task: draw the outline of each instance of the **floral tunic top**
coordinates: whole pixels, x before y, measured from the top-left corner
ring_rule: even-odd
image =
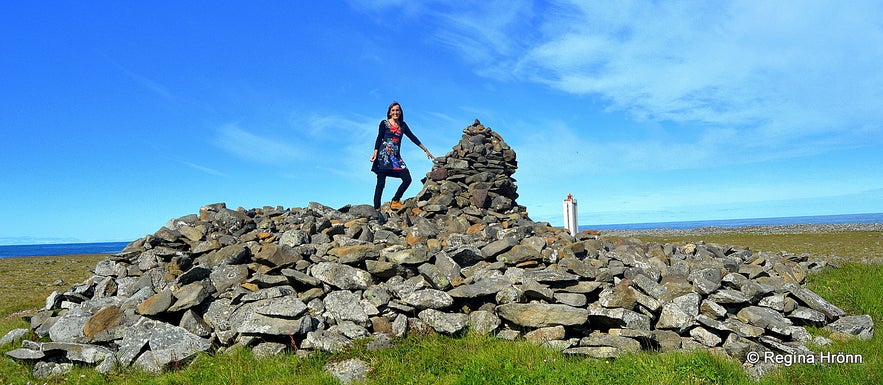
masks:
[[[413,143],[419,146],[421,143],[417,137],[413,134],[407,124],[403,122],[399,125],[391,125],[388,120],[384,118],[379,125],[378,134],[375,144],[375,149],[378,150],[378,154],[372,166],[372,171],[378,174],[393,176],[397,176],[403,172],[408,172],[407,167],[400,153],[401,140],[403,136],[407,136]]]

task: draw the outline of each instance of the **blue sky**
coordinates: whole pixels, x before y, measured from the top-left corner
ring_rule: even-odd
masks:
[[[462,129],[476,118],[500,133],[518,154],[518,199],[533,219],[561,225],[561,201],[570,192],[579,200],[580,225],[883,212],[883,4],[879,2],[754,1],[474,2],[380,0],[376,1],[150,2],[4,2],[0,7],[0,214],[0,244],[57,242],[129,241],[156,231],[170,219],[194,213],[205,204],[225,201],[229,207],[302,207],[313,200],[333,207],[370,203],[375,179],[368,163],[377,126],[392,99],[400,102],[411,129],[436,156],[444,155],[460,140]],[[416,178],[406,197],[416,195],[431,164],[417,147],[406,142],[403,154]],[[397,181],[392,181],[384,198],[388,200]]]

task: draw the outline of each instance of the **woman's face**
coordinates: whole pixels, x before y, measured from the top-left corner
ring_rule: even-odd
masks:
[[[399,120],[401,116],[401,107],[398,105],[393,105],[390,109],[389,114],[390,118],[394,120]]]

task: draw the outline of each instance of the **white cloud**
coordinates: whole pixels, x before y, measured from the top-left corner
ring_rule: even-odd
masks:
[[[609,103],[609,109],[625,111],[637,120],[664,121],[693,124],[709,131],[725,128],[739,130],[739,137],[752,139],[753,146],[771,153],[786,145],[797,155],[832,146],[865,146],[868,140],[882,141],[883,132],[883,58],[883,23],[879,23],[883,2],[811,2],[807,3],[731,2],[696,3],[692,2],[604,2],[562,1],[539,11],[495,2],[470,10],[455,7],[429,15],[443,20],[436,37],[474,65],[477,73],[506,80],[519,79],[543,84],[568,93],[596,96]]]
[[[229,176],[220,171],[212,168],[193,163],[191,162],[181,161],[179,162],[189,167],[207,174],[217,176],[226,177]]]
[[[512,33],[517,26],[532,18],[533,13],[529,2],[512,2],[508,0],[498,0],[471,4],[439,12],[440,22],[445,28],[437,33],[436,38],[462,52],[466,58],[475,62],[483,62],[501,56],[508,56],[516,54],[521,50],[522,39],[513,38]]]
[[[312,155],[307,149],[287,142],[284,139],[257,135],[241,128],[236,124],[229,124],[220,128],[215,144],[226,151],[238,157],[257,162],[271,164],[291,162],[309,159]]]
[[[128,76],[142,87],[160,96],[166,100],[173,100],[176,98],[169,89],[169,88],[159,82],[137,73],[122,65],[107,55],[102,53],[101,56],[113,66]]]
[[[766,140],[775,140],[855,128],[862,121],[880,121],[883,81],[879,70],[883,65],[883,26],[877,21],[881,6],[873,4],[822,4],[714,3],[713,10],[691,3],[662,2],[629,7],[625,12],[611,12],[609,3],[580,3],[568,21],[546,20],[568,26],[566,30],[533,48],[522,57],[516,70],[524,77],[571,93],[599,95],[611,101],[614,108],[626,110],[641,118],[745,127],[758,126]]]
[[[179,163],[188,167],[210,175],[225,177],[228,177],[228,175],[216,169],[204,166],[199,164],[170,157],[164,157],[167,159]]]
[[[311,114],[308,118],[302,119],[298,116],[294,116],[291,121],[292,126],[299,131],[302,128],[312,137],[319,140],[347,141],[361,139],[371,136],[376,135],[377,122],[381,119],[368,118],[364,116],[346,117],[338,115],[327,115]]]
[[[314,113],[303,119],[297,116],[293,117],[291,123],[296,129],[305,133],[308,137],[308,141],[316,146],[322,146],[328,151],[323,151],[326,155],[325,161],[316,163],[319,170],[350,179],[360,179],[373,178],[369,171],[370,167],[369,159],[377,133],[379,118],[356,115],[352,116],[336,115],[323,115]]]
[[[221,128],[216,144],[223,149],[241,158],[262,163],[281,165],[289,163],[302,164],[295,170],[285,169],[282,176],[288,179],[311,178],[319,174],[329,174],[348,179],[373,179],[368,162],[376,136],[379,119],[358,115],[349,116],[332,114],[326,115],[315,113],[304,115],[292,113],[288,123],[289,131],[275,136],[269,135],[260,135],[244,130],[236,124],[230,124]]]

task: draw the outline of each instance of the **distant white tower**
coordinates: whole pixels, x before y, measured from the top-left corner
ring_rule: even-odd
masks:
[[[578,216],[577,211],[577,200],[573,198],[572,194],[568,194],[567,198],[563,201],[563,205],[564,227],[569,230],[572,236],[576,236],[578,229],[578,225],[577,220]]]

